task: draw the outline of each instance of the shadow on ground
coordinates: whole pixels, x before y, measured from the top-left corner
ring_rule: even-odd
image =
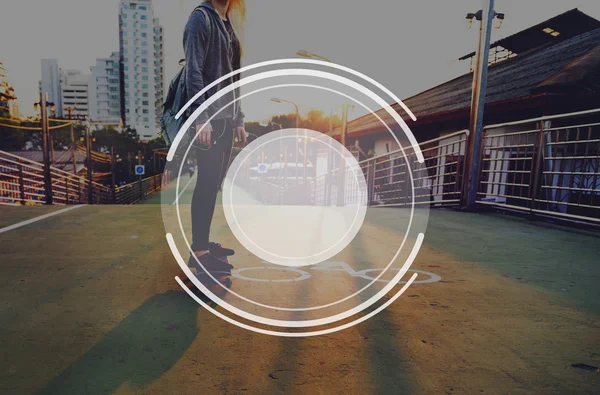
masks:
[[[158,378],[176,364],[197,336],[198,332],[196,320],[198,306],[183,292],[169,291],[165,293],[153,296],[105,335],[96,345],[56,377],[42,390],[39,394],[104,394],[113,392],[126,381],[138,386],[146,386]]]
[[[367,347],[366,352],[369,359],[369,377],[372,377],[372,383],[373,393],[381,394],[388,393],[413,393],[412,383],[410,373],[406,362],[410,359],[399,347],[404,330],[396,324],[399,317],[394,317],[392,312],[386,308],[356,328],[363,340],[363,344]],[[356,245],[352,250],[358,261],[368,262],[369,258],[365,253],[368,249],[367,240],[359,233],[355,239]],[[368,311],[373,311],[388,299],[384,298],[373,305]],[[361,303],[365,302],[370,298],[364,293],[360,293]],[[357,288],[365,285],[357,283]],[[395,293],[399,290],[394,288]],[[358,277],[354,280],[358,282]]]
[[[505,277],[513,279],[524,284],[542,288],[558,297],[561,303],[596,314],[600,314],[600,301],[597,284],[600,279],[600,267],[597,263],[600,255],[600,234],[562,227],[539,221],[532,221],[509,215],[465,213],[442,209],[431,210],[424,243],[425,247],[434,249],[446,255],[451,255],[469,265],[474,265],[494,271]],[[395,211],[374,209],[369,212],[372,223],[393,230],[398,229],[398,224],[408,219],[408,213],[399,208]],[[422,258],[418,257],[416,263],[422,263]]]
[[[398,319],[389,309],[385,309],[374,317],[355,327],[331,334],[315,337],[279,339],[279,356],[272,361],[269,375],[278,393],[309,393],[308,387],[314,393],[371,393],[376,394],[413,393],[414,389],[408,364],[410,358],[402,348],[404,331],[397,323]],[[366,243],[359,232],[351,249],[356,262],[368,262],[369,258],[365,253],[368,249]],[[300,288],[297,293],[298,298],[319,290]],[[380,301],[361,314],[365,314],[379,307],[385,301]],[[365,302],[369,297],[361,292],[358,302]],[[356,289],[364,285],[356,278]],[[348,319],[335,325],[351,321]],[[259,392],[267,393],[266,388]],[[308,287],[308,282],[303,283]]]

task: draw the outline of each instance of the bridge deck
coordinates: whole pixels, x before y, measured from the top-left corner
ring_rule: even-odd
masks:
[[[200,307],[183,292],[173,278],[181,273],[166,245],[159,204],[129,206],[85,206],[1,233],[0,340],[5,363],[0,373],[0,393],[190,393],[212,392],[247,393],[301,392],[306,393],[532,393],[591,393],[600,389],[600,375],[571,367],[573,363],[600,364],[599,316],[600,312],[600,240],[597,235],[493,215],[467,214],[444,210],[432,210],[423,248],[412,268],[437,274],[442,281],[413,285],[404,295],[381,314],[351,329],[321,337],[296,339],[274,338],[245,331],[222,321]],[[0,208],[0,228],[55,211],[61,207]],[[365,245],[363,253],[376,258],[377,250]],[[395,239],[398,235],[388,230],[380,236]],[[224,219],[219,215],[214,226],[224,227]],[[234,288],[245,280],[234,279]],[[146,203],[158,203],[157,197]]]

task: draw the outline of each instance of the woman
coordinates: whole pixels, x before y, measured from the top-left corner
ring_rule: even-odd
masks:
[[[194,130],[196,134],[194,149],[198,168],[197,181],[192,200],[192,232],[193,236],[192,249],[189,266],[196,268],[198,274],[204,272],[199,264],[221,282],[228,283],[232,266],[218,258],[233,255],[234,251],[209,241],[210,228],[215,208],[217,194],[226,172],[235,137],[242,146],[247,142],[244,124],[239,102],[229,105],[234,99],[240,97],[238,88],[218,99],[195,120]],[[223,76],[240,68],[242,49],[241,41],[245,19],[245,0],[207,0],[194,10],[186,26],[184,33],[184,46],[186,61],[185,79],[188,98],[192,98],[206,86]],[[221,89],[239,80],[237,76],[221,82],[196,101],[191,108],[192,112],[208,98]],[[211,122],[207,120],[216,113]]]

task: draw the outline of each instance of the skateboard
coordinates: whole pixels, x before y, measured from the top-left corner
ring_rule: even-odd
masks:
[[[224,272],[212,272],[210,276],[206,271],[202,270],[198,271],[194,269],[191,269],[199,281],[215,295],[220,296],[226,294],[232,285],[231,274]],[[196,293],[202,294],[201,290],[197,288],[189,278],[185,275],[184,282],[190,289]],[[226,263],[230,263],[227,256],[220,256],[217,258]]]

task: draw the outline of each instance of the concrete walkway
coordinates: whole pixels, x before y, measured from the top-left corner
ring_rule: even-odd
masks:
[[[0,307],[0,343],[4,363],[0,375],[0,393],[86,394],[197,393],[357,393],[475,394],[598,393],[600,374],[570,367],[577,363],[600,366],[600,264],[600,236],[496,215],[467,214],[443,210],[432,210],[424,246],[412,268],[441,276],[441,281],[414,285],[388,309],[364,323],[344,331],[316,338],[284,339],[255,334],[232,326],[199,307],[175,282],[174,276],[182,275],[166,244],[159,203],[130,206],[88,206],[0,234]],[[366,224],[380,242],[357,240],[358,245],[344,258],[351,266],[367,260],[379,260],[378,252],[399,239],[395,209],[375,209]],[[55,208],[0,208],[1,227],[33,218]],[[229,241],[221,213],[214,221],[214,232]],[[242,280],[234,279],[234,290],[250,286]],[[233,261],[237,268],[252,263],[238,257]]]

